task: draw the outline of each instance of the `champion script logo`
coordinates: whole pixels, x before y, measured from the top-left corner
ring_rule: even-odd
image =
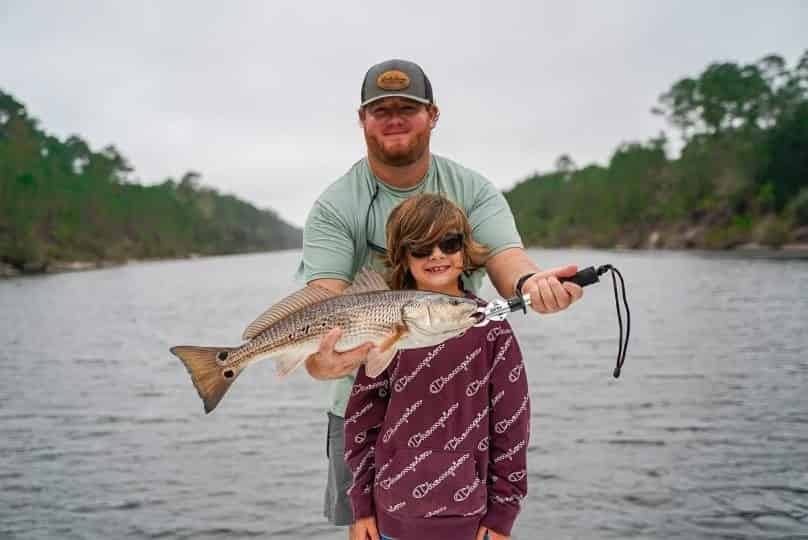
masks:
[[[356,423],[359,418],[366,413],[373,407],[373,403],[368,403],[368,404],[359,411],[358,411],[352,415],[344,421],[345,424]]]
[[[459,489],[454,493],[453,498],[455,502],[462,502],[466,500],[480,484],[480,481],[479,477],[475,477],[475,480],[469,485],[463,487]]]
[[[517,471],[510,474],[507,477],[510,482],[518,482],[525,478],[526,474],[526,470],[520,470],[522,471]]]
[[[451,464],[448,469],[433,481],[420,484],[413,489],[412,496],[417,499],[423,498],[431,491],[441,484],[448,476],[453,476],[459,467],[469,459],[470,455],[471,454],[465,453]]]
[[[447,510],[447,506],[443,506],[431,511],[424,515],[425,518],[429,518],[439,514]]]
[[[477,348],[466,356],[466,359],[457,366],[451,372],[444,376],[440,376],[431,383],[429,389],[432,394],[437,394],[460,372],[468,369],[469,364],[481,353],[481,348]]]
[[[523,370],[524,365],[520,363],[520,364],[513,368],[509,373],[508,379],[510,383],[515,383],[519,378]]]
[[[487,504],[483,504],[482,506],[471,512],[470,512],[463,514],[464,517],[468,517],[483,513],[487,510]]]
[[[393,513],[407,505],[406,504],[406,501],[402,501],[394,505],[389,506],[386,510],[390,513]]]
[[[431,436],[437,429],[446,427],[446,422],[459,407],[459,403],[455,402],[450,408],[443,412],[431,427],[425,431],[414,434],[408,441],[408,446],[412,448],[416,448],[420,446],[422,442]]]
[[[427,355],[410,374],[405,375],[395,381],[394,388],[396,392],[400,392],[404,390],[409,383],[411,381],[425,368],[431,367],[431,363],[435,358],[445,347],[445,342],[432,349]],[[397,364],[397,368],[401,365],[400,364]]]
[[[402,416],[398,419],[397,423],[386,431],[383,437],[383,442],[385,443],[389,442],[390,439],[395,433],[404,423],[408,422],[408,418],[423,404],[423,400],[418,400],[405,410]]]
[[[495,341],[498,336],[503,335],[507,335],[512,333],[512,330],[506,328],[500,327],[495,327],[488,332],[486,337],[487,341],[491,342]]]
[[[396,483],[408,473],[415,470],[418,465],[434,452],[431,450],[426,450],[415,457],[415,459],[397,474],[395,476],[387,478],[381,481],[380,484],[383,489],[388,490]]]
[[[525,396],[519,409],[515,412],[511,418],[502,420],[496,423],[495,428],[495,433],[501,434],[505,432],[519,417],[526,409],[528,404],[529,400],[528,396]]]
[[[498,352],[491,367],[481,380],[480,379],[473,381],[467,386],[466,393],[467,397],[473,397],[489,380],[494,370],[500,362],[502,362],[510,347],[513,339],[510,335]]]

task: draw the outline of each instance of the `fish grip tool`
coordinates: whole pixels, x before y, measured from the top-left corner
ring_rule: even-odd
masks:
[[[583,287],[600,282],[600,276],[611,271],[619,331],[619,343],[616,364],[613,374],[614,378],[619,378],[625,359],[630,332],[630,313],[626,297],[625,284],[622,274],[609,263],[596,268],[591,266],[578,271],[574,276],[558,278],[560,282],[571,282]],[[479,309],[481,319],[475,326],[485,326],[491,321],[503,321],[511,312],[520,311],[526,313],[531,301],[529,294],[521,294],[508,299],[495,299]],[[620,306],[620,296],[622,296],[623,305],[626,313],[625,342],[624,338],[623,320]],[[617,281],[618,277],[620,282],[620,294],[619,296]]]

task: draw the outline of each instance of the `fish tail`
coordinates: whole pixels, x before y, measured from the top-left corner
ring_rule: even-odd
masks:
[[[238,348],[232,347],[213,347],[177,346],[170,349],[173,354],[180,358],[191,376],[194,385],[204,404],[205,413],[210,413],[217,405],[225,393],[241,371],[235,366],[222,366],[216,359],[222,357],[226,358],[229,353]]]

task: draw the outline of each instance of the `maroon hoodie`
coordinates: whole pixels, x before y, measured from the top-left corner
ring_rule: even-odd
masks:
[[[444,540],[448,538],[473,539],[479,526],[483,525],[508,536],[527,490],[526,455],[529,437],[530,405],[522,356],[508,322],[496,322],[484,327],[470,329],[463,335],[433,347],[400,351],[387,369],[376,379],[368,378],[363,367],[359,370],[345,414],[345,458],[355,478],[349,492],[356,519],[375,515],[381,533],[397,540]]]

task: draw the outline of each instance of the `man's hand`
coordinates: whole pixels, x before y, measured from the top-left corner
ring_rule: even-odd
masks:
[[[500,534],[495,531],[484,526],[480,526],[477,532],[475,539],[476,540],[510,540],[510,536]],[[489,537],[486,538],[486,532]]]
[[[575,283],[569,282],[560,283],[558,277],[573,277],[577,272],[577,266],[569,265],[548,270],[537,273],[526,280],[522,286],[522,294],[530,294],[532,309],[540,313],[552,313],[563,310],[582,297],[583,289]]]
[[[367,517],[357,519],[354,524],[350,528],[350,540],[380,540],[380,536],[376,524],[375,516],[369,516]]]
[[[323,380],[336,379],[355,372],[365,360],[369,350],[374,346],[372,342],[365,343],[353,349],[340,353],[334,350],[335,345],[343,333],[338,327],[331,330],[321,341],[317,353],[309,356],[305,363],[308,373],[315,379]]]

